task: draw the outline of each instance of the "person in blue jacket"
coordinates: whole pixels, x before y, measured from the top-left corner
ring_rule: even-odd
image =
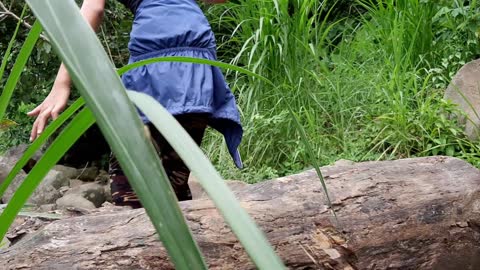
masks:
[[[126,88],[150,95],[165,107],[182,125],[196,142],[200,146],[206,127],[210,126],[223,134],[229,151],[237,167],[241,168],[242,164],[238,150],[243,132],[235,99],[228,86],[220,69],[212,66],[199,64],[171,62],[149,64],[130,71],[123,75],[122,80]],[[130,63],[154,57],[171,56],[186,56],[216,60],[216,45],[214,35],[206,18],[195,0],[118,0],[134,13],[134,19],[129,41]],[[190,200],[191,196],[188,181],[190,172],[178,155],[140,111],[140,116],[150,132],[153,144],[156,147],[172,186],[179,200]],[[66,105],[70,94],[71,80],[66,69],[62,64],[51,91],[42,103],[28,114],[36,118],[31,131],[31,142],[41,133],[50,118],[56,119]],[[113,201],[117,205],[128,205],[136,208],[142,206],[114,156],[112,154],[109,169]],[[81,9],[81,13],[93,29],[97,30],[103,17],[106,0],[84,0]],[[203,0],[209,3],[224,3],[226,0]]]

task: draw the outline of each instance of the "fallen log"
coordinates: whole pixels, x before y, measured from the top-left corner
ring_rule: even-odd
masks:
[[[326,203],[321,186],[313,170],[274,180],[238,188],[235,192],[245,209],[253,216],[289,269],[480,269],[480,172],[468,164],[458,159],[442,157],[433,157],[381,162],[371,162],[322,168],[338,219],[333,218]],[[114,207],[105,207],[97,212],[82,216],[54,221],[34,233],[29,234],[5,251],[0,251],[1,269],[11,269],[174,269],[143,210],[130,210]],[[255,269],[239,243],[209,200],[202,198],[180,204],[211,269]]]

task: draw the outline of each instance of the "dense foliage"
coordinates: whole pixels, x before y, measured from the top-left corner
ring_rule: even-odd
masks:
[[[230,69],[268,81],[264,78],[241,68],[220,62],[203,59],[179,57],[159,58],[151,59],[124,66],[116,70],[112,63],[112,58],[79,12],[75,2],[50,0],[39,1],[27,0],[37,19],[24,42],[0,97],[0,119],[4,119],[5,111],[20,77],[43,30],[51,40],[51,44],[69,71],[73,82],[82,96],[44,130],[28,148],[0,185],[0,198],[29,159],[56,130],[81,107],[86,104],[48,146],[44,153],[19,186],[5,208],[0,211],[0,246],[9,245],[9,241],[2,241],[28,199],[54,165],[58,163],[72,145],[96,122],[115,155],[157,232],[170,258],[176,269],[207,269],[207,265],[182,213],[173,190],[154,146],[146,139],[143,125],[133,104],[145,113],[196,176],[199,182],[216,206],[240,241],[254,263],[260,268],[284,269],[282,261],[276,254],[264,235],[241,206],[212,164],[180,124],[159,104],[152,98],[145,94],[129,91],[125,89],[118,77],[130,69],[150,63],[170,61],[187,61],[191,63],[214,65]],[[2,78],[6,61],[10,54],[13,42],[10,42],[0,68],[0,76]],[[19,21],[11,41],[15,39],[20,25]],[[26,8],[19,17],[23,18]],[[5,119],[0,126],[4,128]]]
[[[310,166],[293,119],[289,114],[289,107],[296,112],[322,165],[343,158],[357,161],[431,155],[446,155],[462,157],[478,167],[480,159],[478,146],[464,137],[462,127],[446,116],[456,108],[442,99],[443,92],[454,74],[464,63],[480,57],[480,7],[476,1],[390,0],[325,1],[307,0],[275,0],[255,1],[204,7],[217,37],[220,60],[245,67],[273,81],[276,88],[249,77],[233,73],[227,74],[231,86],[238,99],[246,134],[240,150],[247,168],[242,171],[235,170],[219,135],[212,132],[203,147],[225,177],[256,181],[297,171]],[[58,64],[48,42],[41,41],[22,78],[7,116],[19,124],[1,135],[0,144],[3,149],[27,141],[32,120],[23,114],[40,102],[50,89]],[[116,66],[124,65],[128,58],[127,46],[131,15],[115,1],[110,1],[105,22],[99,35]],[[12,17],[4,16],[0,25],[0,52],[2,56],[16,23]],[[6,5],[18,15],[22,8],[19,3],[12,1],[14,5]],[[13,51],[17,53],[23,39],[21,34]],[[2,77],[0,86],[6,81]]]

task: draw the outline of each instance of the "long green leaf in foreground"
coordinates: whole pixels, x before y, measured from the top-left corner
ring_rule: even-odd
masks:
[[[77,110],[83,106],[84,102],[82,98],[80,98],[70,106],[54,121],[49,125],[48,125],[44,131],[27,149],[22,156],[11,170],[0,186],[0,199],[4,193],[15,177],[20,171],[26,165],[30,159],[36,152],[57,129],[65,123]]]
[[[0,82],[3,77],[4,72],[11,54],[11,51],[15,42],[18,32],[22,23],[23,18],[28,6],[25,4],[21,14],[20,19],[17,24],[13,34],[10,40],[7,48],[3,56],[3,58],[0,67]]]
[[[75,142],[95,121],[93,116],[89,109],[84,108],[62,132],[47,150],[44,155],[24,180],[11,199],[11,201],[16,203],[9,203],[0,216],[0,240],[4,237],[15,218],[24,206],[28,199],[49,171]]]
[[[39,22],[36,21],[32,27],[25,41],[15,62],[9,77],[7,81],[4,89],[0,97],[0,119],[2,119],[6,111],[6,109],[9,103],[14,90],[17,84],[21,74],[23,70],[40,35],[42,31],[42,28]]]
[[[123,67],[118,70],[119,74],[122,74],[131,70],[142,66],[159,62],[184,62],[189,63],[204,64],[218,67],[236,71],[253,77],[270,84],[270,85],[274,85],[271,81],[264,77],[260,75],[246,69],[233,65],[218,61],[206,59],[191,57],[180,57],[177,56],[173,57],[162,57],[152,58],[140,61],[127,65]]]
[[[197,178],[202,186],[225,218],[226,222],[230,225],[233,231],[238,237],[245,249],[259,269],[283,269],[285,268],[279,257],[275,253],[263,234],[257,227],[254,222],[242,207],[217,171],[194,141],[169,112],[151,97],[145,94],[129,91],[129,95],[132,100],[137,106],[152,122],[155,126],[175,150]]]
[[[137,112],[127,95],[124,87],[100,42],[91,28],[82,17],[74,1],[54,0],[29,0],[27,1],[37,18],[41,22],[55,49],[66,66],[73,81],[83,97],[87,106],[91,109],[104,136],[111,147],[146,210],[177,269],[206,269],[206,265],[187,225],[167,177],[153,146],[146,137],[143,127]]]

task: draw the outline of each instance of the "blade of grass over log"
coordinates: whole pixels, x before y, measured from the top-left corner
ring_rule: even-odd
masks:
[[[3,239],[8,230],[8,229],[24,206],[28,199],[49,171],[75,142],[95,121],[95,120],[91,112],[86,108],[81,111],[63,131],[47,150],[43,156],[34,167],[17,190],[9,203],[0,216],[0,239]]]
[[[63,215],[58,214],[48,213],[39,212],[35,211],[37,207],[36,205],[27,205],[25,204],[21,209],[17,216],[22,217],[36,217],[46,219],[54,220],[61,219]],[[7,204],[0,204],[0,215],[7,206]]]
[[[288,110],[296,126],[296,130],[297,130],[306,149],[305,154],[307,158],[306,158],[311,164],[314,168],[324,191],[325,197],[326,197],[326,201],[330,208],[334,216],[336,221],[338,222],[338,220],[330,198],[325,180],[322,173],[320,169],[320,164],[314,152],[312,145],[309,140],[306,132],[299,119],[300,119],[299,115],[294,111],[288,102],[284,102],[284,103]],[[296,87],[300,88],[302,85],[301,83]]]
[[[137,106],[151,121],[175,150],[197,178],[202,186],[220,211],[245,248],[248,253],[259,269],[285,269],[284,265],[275,253],[266,239],[250,217],[240,205],[219,174],[202,151],[188,134],[168,111],[151,97],[145,94],[129,91],[129,95],[132,100]]]
[[[338,221],[335,211],[333,207],[323,175],[320,169],[320,165],[315,155],[312,147],[309,141],[305,131],[299,120],[299,116],[289,107],[289,112],[294,120],[294,121],[303,143],[306,149],[306,153],[308,156],[307,160],[311,162],[311,164],[314,168],[322,186],[326,197],[326,200],[336,220]]]
[[[143,126],[136,110],[127,96],[122,83],[96,35],[82,17],[77,6],[72,1],[54,0],[29,0],[28,3],[39,21],[40,20],[56,51],[66,66],[73,81],[83,97],[87,106],[91,109],[104,136],[111,147],[146,210],[177,269],[206,269],[205,263],[182,214],[168,179],[153,146],[145,136]]]

